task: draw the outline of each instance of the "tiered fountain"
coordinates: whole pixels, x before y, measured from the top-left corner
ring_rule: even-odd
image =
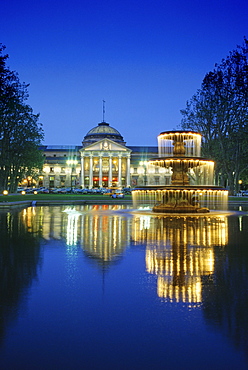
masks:
[[[206,159],[201,157],[201,134],[189,131],[167,131],[161,133],[158,137],[158,150],[159,157],[149,160],[150,164],[170,169],[171,171],[171,184],[166,186],[145,186],[141,188],[137,188],[132,192],[133,196],[133,203],[135,207],[147,205],[153,205],[153,212],[174,213],[196,213],[209,212],[210,209],[227,209],[228,194],[227,190],[214,185],[214,161]]]

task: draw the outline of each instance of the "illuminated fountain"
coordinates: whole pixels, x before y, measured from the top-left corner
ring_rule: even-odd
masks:
[[[162,133],[158,137],[158,145],[159,157],[149,160],[150,164],[170,169],[172,174],[171,179],[171,184],[166,186],[146,186],[136,189],[132,192],[133,198],[133,203],[136,208],[142,205],[153,205],[153,212],[174,213],[194,213],[209,212],[209,209],[227,209],[228,191],[220,187],[214,185],[214,161],[201,157],[201,134],[189,131],[167,131]]]

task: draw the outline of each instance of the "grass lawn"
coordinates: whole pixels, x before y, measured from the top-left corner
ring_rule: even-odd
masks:
[[[107,200],[112,199],[109,195],[93,194],[86,194],[88,195],[82,194],[27,194],[23,195],[20,194],[16,195],[10,195],[4,196],[4,195],[0,197],[0,202],[15,202],[27,200],[27,201],[40,200],[85,200],[101,200],[105,199]],[[132,201],[131,200],[131,195],[126,195],[125,194],[124,199]]]
[[[229,196],[229,201],[238,202],[242,203],[244,201],[248,201],[248,197],[245,196],[241,197],[233,196]]]

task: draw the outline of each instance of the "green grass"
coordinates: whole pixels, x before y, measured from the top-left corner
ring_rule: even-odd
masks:
[[[112,199],[109,195],[93,194],[86,195],[84,194],[27,194],[23,195],[19,194],[17,195],[13,195],[1,196],[0,198],[0,202],[15,202],[27,200],[27,201],[40,200],[85,200],[90,199],[99,200],[108,199]],[[131,195],[125,195],[124,199],[131,200]]]
[[[229,201],[233,201],[237,202],[248,201],[248,197],[245,196],[241,197],[233,196],[229,196]]]

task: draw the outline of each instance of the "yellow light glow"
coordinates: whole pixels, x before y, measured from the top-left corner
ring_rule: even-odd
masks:
[[[23,191],[22,190],[21,195],[25,195],[26,193],[27,192]]]
[[[4,196],[8,195],[8,191],[6,190],[4,190],[3,193],[3,195],[6,195]]]
[[[68,160],[65,162],[69,165],[75,165],[79,162],[76,160],[70,159],[72,160]]]
[[[147,166],[149,162],[147,161],[140,161],[139,164],[141,166]]]
[[[138,168],[138,171],[137,169],[138,174],[144,174],[144,169],[142,168]]]
[[[55,170],[54,168],[55,173],[60,173],[61,171],[61,167],[55,167]]]

